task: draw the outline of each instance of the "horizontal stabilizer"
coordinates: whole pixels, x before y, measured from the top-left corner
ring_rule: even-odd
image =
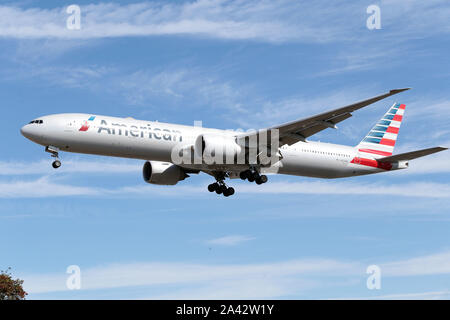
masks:
[[[446,150],[449,148],[439,147],[433,147],[435,148],[431,148],[414,151],[400,154],[386,157],[377,159],[377,161],[382,162],[387,162],[404,161],[411,160],[425,156],[442,151]]]

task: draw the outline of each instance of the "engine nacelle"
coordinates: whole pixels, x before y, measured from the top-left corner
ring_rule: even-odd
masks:
[[[146,182],[151,184],[164,185],[174,185],[183,180],[188,176],[181,167],[168,162],[152,161],[148,161],[144,164],[143,171],[143,177]]]
[[[196,156],[201,158],[208,164],[226,164],[233,163],[237,156],[241,153],[242,149],[236,142],[234,137],[218,135],[205,134],[197,137],[194,148],[196,153]]]

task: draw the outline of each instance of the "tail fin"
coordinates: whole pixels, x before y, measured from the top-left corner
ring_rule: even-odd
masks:
[[[405,109],[405,105],[403,104],[395,103],[377,123],[362,141],[357,146],[359,152],[368,154],[373,158],[387,157],[392,155]]]

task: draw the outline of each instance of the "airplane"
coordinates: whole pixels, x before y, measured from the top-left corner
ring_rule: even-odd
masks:
[[[56,169],[61,166],[59,151],[146,160],[143,167],[143,177],[145,182],[158,185],[174,185],[194,174],[204,172],[212,176],[216,181],[208,186],[208,191],[229,197],[235,193],[234,188],[226,185],[225,179],[242,179],[259,185],[268,182],[267,173],[272,173],[330,179],[349,177],[406,169],[411,160],[448,149],[443,147],[435,147],[394,155],[394,148],[405,111],[405,104],[394,103],[357,146],[349,146],[317,142],[307,140],[310,136],[329,128],[337,128],[337,124],[351,117],[353,112],[388,97],[410,89],[405,88],[391,90],[386,93],[340,108],[302,119],[255,131],[242,132],[156,122],[88,114],[59,114],[43,116],[33,120],[21,128],[22,135],[32,141],[44,147],[55,159],[51,165]]]

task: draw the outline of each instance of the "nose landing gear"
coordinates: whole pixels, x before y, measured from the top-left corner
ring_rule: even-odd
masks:
[[[45,149],[45,151],[51,154],[51,157],[55,158],[55,161],[53,161],[52,166],[54,169],[58,169],[62,165],[60,160],[59,159],[58,149],[54,147],[50,146],[47,146]]]
[[[55,169],[59,169],[57,168],[61,167],[61,162],[59,160],[55,160],[52,164],[52,167]]]

